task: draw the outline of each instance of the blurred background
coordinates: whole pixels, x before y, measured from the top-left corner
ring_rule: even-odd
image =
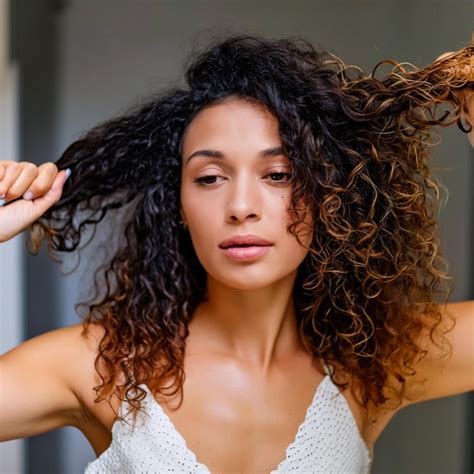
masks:
[[[192,50],[200,49],[214,33],[249,32],[271,37],[300,36],[337,55],[347,63],[359,65],[368,72],[379,60],[391,58],[424,67],[442,53],[458,49],[470,43],[473,23],[473,2],[460,0],[358,0],[261,0],[251,1],[215,0],[0,0],[0,156],[5,159],[40,163],[57,160],[66,147],[88,128],[122,111],[139,99],[172,83],[182,83],[183,62]],[[49,258],[44,247],[37,256],[27,254],[23,234],[0,246],[0,354],[24,340],[53,329],[81,322],[73,306],[86,298],[95,265],[87,256],[95,251],[87,249],[77,269],[69,276],[62,275],[60,266]],[[375,447],[374,473],[474,473],[473,449],[474,403],[472,393],[413,405],[398,414],[379,439]],[[442,140],[434,152],[433,165],[441,169],[436,173],[450,192],[440,214],[440,238],[456,285],[452,301],[474,299],[474,157],[465,135],[454,126],[440,131]],[[82,473],[87,463],[95,458],[94,452],[81,432],[73,428],[65,428],[29,438],[0,443],[0,473]],[[68,268],[78,263],[73,258]]]

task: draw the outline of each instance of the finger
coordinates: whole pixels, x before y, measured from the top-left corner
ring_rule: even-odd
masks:
[[[47,162],[42,164],[37,167],[38,171],[38,175],[37,176],[27,189],[24,190],[23,197],[25,199],[35,199],[47,193],[50,189],[54,181],[57,176],[58,172],[57,166],[51,162]]]
[[[0,180],[2,180],[6,170],[7,165],[10,163],[15,163],[15,161],[11,160],[0,160]]]
[[[14,163],[17,161],[11,160],[0,160],[0,165],[4,167],[5,169],[6,167],[9,163]]]
[[[4,175],[0,182],[0,198],[5,198],[6,202],[10,198],[9,194],[9,190],[12,185],[21,172],[22,168],[17,162],[11,162],[7,164]]]
[[[456,53],[454,52],[450,51],[452,52],[446,52],[437,57],[435,61],[441,60],[446,58]]]
[[[449,62],[449,60],[451,57],[456,55],[456,51],[450,51],[442,54],[436,58],[435,62],[447,60],[447,64],[446,71],[459,77],[469,81],[474,81],[474,55],[470,60],[470,64],[464,64],[461,68],[460,64]]]
[[[56,202],[60,199],[65,181],[66,181],[66,170],[61,170],[56,176],[53,182],[51,187],[47,193],[33,200],[34,209],[33,213],[37,216],[36,219],[40,216]]]
[[[471,128],[471,130],[468,134],[468,139],[470,144],[474,149],[474,91],[469,91],[465,90],[463,96],[465,103],[465,107],[463,111],[461,116],[465,121]]]
[[[17,227],[18,231],[13,234],[14,235],[23,229],[25,229],[36,221],[60,198],[66,176],[66,171],[61,171],[56,177],[49,191],[44,195],[33,201],[26,201],[21,198],[10,204],[12,213],[15,213],[15,226]],[[12,237],[7,235],[5,239],[0,239],[1,242],[8,240]]]
[[[19,164],[22,166],[21,171],[15,181],[10,188],[8,192],[8,198],[12,200],[17,198],[23,194],[27,190],[38,175],[39,171],[36,165],[32,163],[28,162],[20,162]]]

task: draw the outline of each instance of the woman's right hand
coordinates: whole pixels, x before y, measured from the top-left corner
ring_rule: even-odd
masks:
[[[471,129],[467,136],[472,148],[474,148],[474,91],[471,84],[458,90],[458,95],[465,104],[461,114],[461,117]],[[464,81],[474,82],[474,56],[470,56],[470,64],[460,67],[448,63],[447,70],[448,71],[455,74],[460,79]],[[452,52],[446,52],[437,57],[435,61],[443,60],[456,53],[451,51]],[[474,46],[474,31],[473,34],[473,39],[472,46]]]
[[[65,170],[58,171],[56,164],[52,162],[47,162],[38,166],[29,162],[20,162],[4,160],[0,160],[0,243],[11,239],[29,226],[45,213],[61,197],[64,183],[67,179]],[[27,194],[31,192],[31,197]]]

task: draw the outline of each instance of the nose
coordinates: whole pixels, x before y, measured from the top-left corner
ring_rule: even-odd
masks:
[[[259,194],[257,178],[250,175],[246,177],[244,172],[236,178],[228,188],[229,192],[226,205],[226,222],[233,223],[244,222],[247,220],[257,221],[261,219],[261,199]]]

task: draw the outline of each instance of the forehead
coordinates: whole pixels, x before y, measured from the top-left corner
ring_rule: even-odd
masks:
[[[238,145],[242,148],[246,146],[262,148],[262,143],[275,146],[281,143],[277,118],[267,109],[263,105],[257,104],[241,98],[231,98],[223,102],[204,107],[193,119],[187,127],[181,142],[183,153],[190,151],[194,147],[203,145],[229,148]]]

